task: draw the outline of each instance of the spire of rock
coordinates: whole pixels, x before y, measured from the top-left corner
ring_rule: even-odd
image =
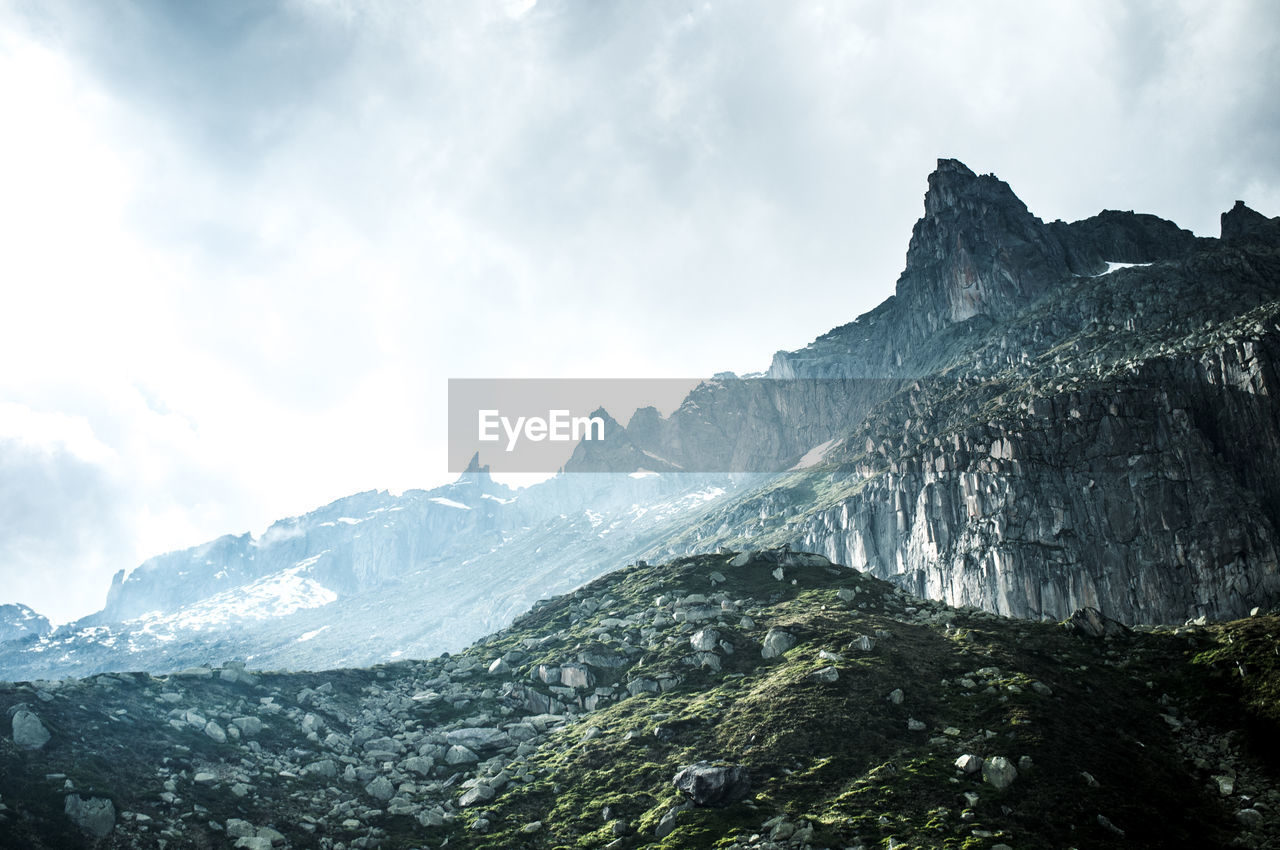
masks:
[[[1280,218],[1269,218],[1248,207],[1243,200],[1237,200],[1232,209],[1220,215],[1221,240],[1232,243],[1253,242],[1272,242],[1280,240]]]
[[[939,159],[936,170],[929,176],[924,215],[915,225],[907,255],[906,267],[897,284],[897,293],[919,331],[932,332],[945,324],[963,321],[978,315],[1009,315],[1069,272],[1064,250],[1042,221],[1033,215],[1007,184],[992,175],[978,175],[956,159]]]
[[[489,465],[481,465],[479,452],[477,451],[470,460],[463,474],[481,473],[487,476],[490,470]]]

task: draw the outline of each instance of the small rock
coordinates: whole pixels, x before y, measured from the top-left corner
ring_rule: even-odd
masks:
[[[956,768],[960,769],[966,774],[972,774],[982,770],[983,759],[977,755],[971,754],[964,754],[957,758],[954,763]]]
[[[676,827],[676,818],[681,809],[680,807],[673,807],[664,814],[655,828],[654,834],[656,838],[661,839],[673,832]]]
[[[820,669],[814,673],[810,674],[810,678],[816,681],[826,683],[833,683],[837,681],[839,677],[838,670],[833,666],[829,666]]]
[[[926,724],[913,718],[909,718],[907,724],[908,729],[911,731],[923,731],[927,728]]]
[[[543,825],[541,821],[533,821],[533,822],[526,824],[521,828],[521,832],[525,834],[533,834],[539,832],[542,828]]]
[[[901,705],[904,700],[904,693],[901,688],[896,688],[887,695],[887,700],[894,705]]]
[[[1262,825],[1264,819],[1262,813],[1254,808],[1245,808],[1236,812],[1236,820],[1248,829],[1254,829]]]
[[[219,724],[214,721],[208,721],[204,728],[205,734],[217,743],[224,743],[228,740],[225,730]]]
[[[1096,819],[1099,826],[1108,831],[1120,837],[1124,836],[1125,832],[1102,814],[1098,814]]]
[[[1234,791],[1234,777],[1227,775],[1216,775],[1211,778],[1216,782],[1219,792],[1223,796],[1230,796]]]

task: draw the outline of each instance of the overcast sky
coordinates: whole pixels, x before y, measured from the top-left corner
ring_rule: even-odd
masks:
[[[1041,218],[1075,220],[1108,207],[1153,212],[1208,236],[1237,197],[1269,215],[1280,214],[1279,5],[1257,2],[720,3],[460,2],[176,2],[0,2],[0,602],[23,601],[60,622],[101,608],[111,573],[159,552],[265,526],[358,490],[427,487],[447,481],[443,410],[448,377],[673,377],[765,369],[774,350],[797,348],[891,295],[934,160],[945,155],[1004,178]]]

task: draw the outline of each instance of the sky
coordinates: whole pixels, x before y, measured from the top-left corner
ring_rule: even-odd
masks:
[[[689,2],[604,3],[597,0],[297,0],[176,3],[159,0],[0,0],[0,602],[24,602],[59,623],[101,609],[111,574],[162,552],[252,530],[360,490],[425,488],[447,482],[444,407],[449,377],[682,377],[766,369],[774,351],[798,348],[891,295],[935,159],[950,156],[1007,180],[1037,216],[1075,221],[1106,208],[1152,212],[1208,236],[1237,197],[1270,216],[1280,214],[1280,7],[1268,0],[1212,2]]]

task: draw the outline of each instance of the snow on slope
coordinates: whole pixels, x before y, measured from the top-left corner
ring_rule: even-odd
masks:
[[[172,640],[180,630],[200,631],[223,626],[236,621],[273,619],[286,616],[300,610],[321,607],[337,600],[339,595],[305,574],[326,553],[322,553],[299,562],[289,569],[258,579],[242,587],[223,592],[182,608],[169,615],[146,615],[132,623],[140,625],[136,633],[161,641]]]

